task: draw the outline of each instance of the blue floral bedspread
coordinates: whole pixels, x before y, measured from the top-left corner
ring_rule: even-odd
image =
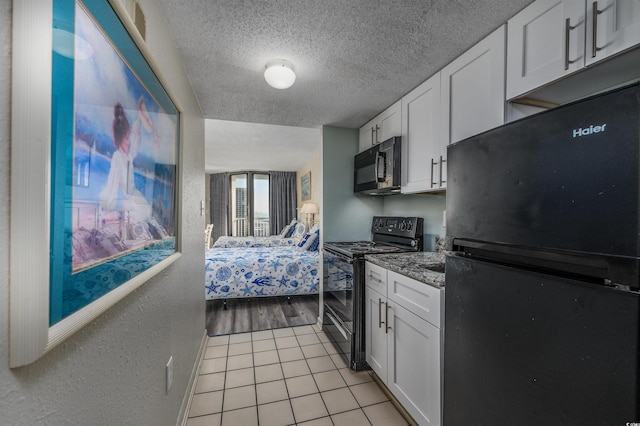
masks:
[[[301,251],[293,247],[243,247],[241,248],[213,248],[205,252],[205,299],[242,298],[288,295],[318,294],[320,280],[319,251]]]
[[[250,236],[244,237],[220,236],[214,243],[213,248],[226,248],[247,247],[245,248],[254,247],[275,247],[294,246],[298,243],[300,239],[299,237],[291,238],[285,238],[278,236],[270,236],[260,237]]]

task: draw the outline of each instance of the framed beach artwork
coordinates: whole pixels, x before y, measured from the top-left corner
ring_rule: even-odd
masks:
[[[301,197],[302,201],[310,200],[311,198],[311,172],[307,173],[301,177]]]
[[[14,63],[13,86],[12,194],[19,194],[12,202],[10,360],[12,368],[32,362],[179,258],[178,199],[179,186],[178,177],[180,133],[180,108],[168,92],[120,2],[101,0],[52,0],[49,8],[32,6],[43,1],[27,0],[14,7],[14,18],[19,24],[14,31]],[[45,87],[32,87],[36,73],[38,80],[46,80]]]

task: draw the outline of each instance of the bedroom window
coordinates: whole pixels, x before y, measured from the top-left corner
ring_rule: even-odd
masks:
[[[269,221],[269,174],[248,172],[248,173],[231,174],[230,197],[231,236],[270,236]]]

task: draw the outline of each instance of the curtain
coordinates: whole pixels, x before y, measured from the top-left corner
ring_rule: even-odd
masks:
[[[212,240],[215,242],[219,236],[227,236],[228,205],[229,195],[229,177],[227,173],[219,173],[210,175],[210,206],[211,222],[214,226],[212,234]]]
[[[297,177],[295,172],[290,172],[272,171],[268,173],[270,177],[269,188],[269,197],[270,209],[269,213],[271,234],[276,235],[281,231],[283,227],[296,217],[297,201]]]

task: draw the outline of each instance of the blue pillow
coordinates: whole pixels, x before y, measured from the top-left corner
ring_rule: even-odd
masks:
[[[319,243],[320,242],[319,229],[318,229],[314,232],[316,235],[316,237],[312,242],[308,249],[310,251],[318,251]]]
[[[285,238],[288,234],[291,228],[291,225],[286,225],[281,231],[279,234],[280,237]]]
[[[296,229],[296,225],[294,221],[293,223],[289,225],[289,228],[284,238],[290,238],[293,234]]]
[[[310,250],[310,246],[314,243],[313,242],[317,240],[318,236],[317,234],[313,233],[306,233],[299,242],[296,247],[297,250],[304,251]]]

